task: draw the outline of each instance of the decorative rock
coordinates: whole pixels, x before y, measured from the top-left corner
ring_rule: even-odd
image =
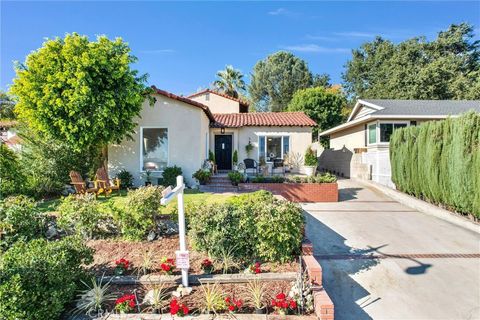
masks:
[[[162,220],[158,222],[158,228],[159,234],[166,235],[171,235],[178,234],[179,230],[178,225],[177,223],[171,220]]]
[[[56,237],[60,234],[59,233],[55,225],[56,224],[50,224],[47,229],[46,233],[45,234],[47,239],[51,239]]]
[[[151,241],[155,240],[156,236],[156,235],[155,231],[151,230],[148,235],[147,238],[147,240],[151,242]]]

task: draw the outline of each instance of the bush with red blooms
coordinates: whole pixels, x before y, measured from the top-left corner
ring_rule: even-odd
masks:
[[[239,311],[243,305],[243,301],[241,300],[236,300],[235,298],[227,297],[226,296],[225,301],[228,311],[232,313],[235,312]]]
[[[250,265],[245,271],[245,273],[258,274],[262,272],[261,267],[261,263],[259,262],[255,262],[255,263]]]
[[[163,272],[169,275],[173,274],[173,270],[175,269],[175,260],[171,258],[162,257],[161,264],[160,266]]]
[[[188,307],[184,304],[182,303],[178,303],[178,302],[174,297],[170,303],[170,313],[173,317],[174,316],[176,315],[181,317],[187,315],[188,315],[189,311]]]
[[[135,300],[135,296],[130,294],[126,294],[115,301],[115,309],[121,313],[128,313],[134,311],[134,309],[136,305]]]
[[[294,312],[297,308],[297,304],[295,300],[292,299],[287,297],[284,293],[280,293],[276,295],[275,299],[272,300],[271,304],[277,314],[285,315],[286,314],[290,311]]]
[[[204,259],[201,264],[201,267],[205,274],[211,274],[214,269],[213,263],[212,261],[208,259]]]
[[[116,266],[115,269],[115,274],[117,275],[121,275],[125,273],[128,269],[130,262],[127,260],[123,258],[120,259],[115,261]]]

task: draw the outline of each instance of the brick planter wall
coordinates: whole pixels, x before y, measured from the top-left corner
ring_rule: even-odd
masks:
[[[320,184],[314,183],[239,183],[239,190],[244,191],[249,191],[266,190],[271,192],[274,194],[278,194],[290,201],[297,202],[338,202],[338,186],[336,182],[334,183],[324,183]]]

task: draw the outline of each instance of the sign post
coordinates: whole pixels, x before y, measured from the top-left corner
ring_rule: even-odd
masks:
[[[177,196],[178,202],[178,214],[179,232],[180,250],[176,251],[176,266],[181,269],[182,284],[185,288],[188,287],[188,280],[189,258],[189,253],[186,246],[185,225],[184,201],[183,196],[185,186],[183,180],[183,176],[179,175],[181,176],[177,176],[176,186],[173,190],[169,187],[162,192],[163,197],[161,200],[161,205],[166,205]]]

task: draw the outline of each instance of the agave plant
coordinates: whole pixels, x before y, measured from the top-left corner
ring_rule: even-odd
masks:
[[[262,310],[265,306],[265,302],[267,297],[266,294],[266,284],[257,279],[256,279],[249,281],[247,285],[247,300],[249,304],[257,310]]]
[[[102,311],[102,305],[106,302],[115,299],[115,295],[108,292],[110,285],[110,281],[103,283],[104,275],[102,275],[101,279],[92,278],[91,286],[83,281],[81,281],[86,287],[86,289],[82,290],[78,295],[76,302],[75,313],[79,313],[90,314],[97,312]]]
[[[160,313],[163,308],[168,305],[168,301],[171,295],[168,293],[168,289],[165,285],[165,283],[161,283],[163,284],[158,284],[152,285],[152,289],[148,291],[144,299],[143,303],[148,305],[150,310],[154,313]]]
[[[141,261],[137,268],[136,267],[136,272],[138,276],[147,275],[155,266],[158,262],[156,259],[157,254],[153,251],[146,250],[140,254]]]
[[[214,262],[215,268],[218,269],[222,270],[223,274],[225,274],[235,269],[239,269],[240,268],[240,264],[239,263],[235,258],[233,252],[234,254],[235,247],[232,247],[228,249],[223,247],[217,257],[215,257]]]

